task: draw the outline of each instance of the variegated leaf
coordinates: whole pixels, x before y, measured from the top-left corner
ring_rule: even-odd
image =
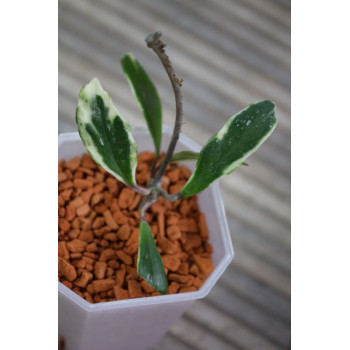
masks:
[[[94,78],[80,90],[78,103],[76,111],[76,120],[81,138],[87,150],[96,163],[121,181],[130,186],[136,186],[135,175],[137,161],[137,146],[132,136],[130,126],[121,116],[113,104],[110,96],[102,87],[98,79]]]
[[[180,192],[183,197],[188,197],[200,192],[206,188],[213,182],[222,176],[230,173],[243,163],[248,156],[258,149],[261,144],[269,137],[275,127],[277,122],[274,111],[275,105],[270,101],[261,101],[252,104],[229,119],[221,130],[211,138],[204,146],[201,151],[194,171],[192,175]]]

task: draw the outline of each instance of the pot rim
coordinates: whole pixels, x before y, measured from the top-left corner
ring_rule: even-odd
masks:
[[[198,291],[174,294],[113,301],[91,304],[67,287],[58,281],[58,293],[63,295],[88,312],[94,312],[108,310],[112,310],[124,308],[130,308],[142,306],[188,301],[204,298],[209,293],[232,260],[234,256],[234,252],[229,231],[223,202],[218,181],[217,181],[203,191],[211,191],[214,202],[215,213],[220,224],[220,231],[225,253],[219,263]],[[186,145],[191,151],[199,152],[203,147],[181,132],[179,141]],[[75,141],[80,140],[79,132],[71,132],[69,133],[62,133],[58,135],[58,145],[65,141]],[[149,134],[148,128],[140,127],[134,127],[132,133],[134,135],[140,135]],[[167,125],[163,125],[161,133],[171,135],[173,128]]]

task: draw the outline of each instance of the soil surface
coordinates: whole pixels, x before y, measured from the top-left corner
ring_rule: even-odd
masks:
[[[77,157],[68,161],[60,160],[58,167],[58,276],[60,281],[90,303],[95,303],[126,299],[160,295],[139,276],[136,271],[140,215],[138,207],[142,197],[95,164],[89,155],[85,154],[81,158]],[[214,268],[211,257],[212,248],[208,240],[208,233],[205,217],[200,211],[197,202],[197,196],[170,203],[161,198],[149,209],[146,215],[163,261],[169,284],[168,294],[197,291]],[[187,167],[170,164],[162,180],[162,187],[171,194],[175,193],[185,184],[191,173]],[[150,178],[150,171],[155,155],[149,151],[138,155],[138,165],[136,171],[137,183],[145,187]]]

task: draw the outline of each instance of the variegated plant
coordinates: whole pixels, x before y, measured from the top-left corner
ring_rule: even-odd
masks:
[[[156,163],[160,155],[162,120],[161,102],[155,86],[145,71],[131,53],[125,55],[121,60],[123,69],[130,84],[131,88],[139,103],[151,134],[154,144],[156,157],[152,169],[151,179],[146,188],[136,185],[135,173],[137,162],[137,145],[133,138],[131,127],[123,118],[113,104],[110,96],[102,87],[99,81],[95,78],[81,89],[76,112],[76,120],[81,138],[87,150],[96,163],[137,192],[144,195],[140,205],[140,230],[137,267],[138,274],[159,292],[163,294],[167,293],[167,280],[161,258],[154,241],[150,227],[146,221],[145,214],[148,208],[161,196],[171,201],[192,196],[200,192],[222,176],[230,173],[243,164],[245,159],[252,153],[269,137],[277,123],[274,111],[275,107],[271,101],[265,101],[255,102],[229,119],[220,131],[207,141],[200,153],[187,151],[174,154],[174,150],[181,130],[182,120],[182,94],[180,90],[182,82],[176,75],[167,55],[164,51],[164,45],[160,38],[161,33],[157,32],[146,37],[147,45],[154,50],[159,57],[171,81],[176,101],[176,116],[173,134],[167,152],[157,168]],[[160,186],[160,182],[167,166],[171,161],[190,160],[197,160],[196,166],[192,175],[180,191],[172,195],[165,192]]]

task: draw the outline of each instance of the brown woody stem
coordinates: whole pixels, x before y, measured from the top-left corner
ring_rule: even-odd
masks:
[[[139,207],[141,210],[141,220],[146,221],[145,215],[147,210],[152,204],[156,202],[159,196],[163,196],[166,200],[174,201],[180,199],[181,195],[178,193],[171,195],[167,193],[158,185],[165,171],[167,166],[171,161],[181,130],[183,114],[182,103],[182,94],[180,89],[182,84],[182,79],[177,78],[176,74],[169,59],[164,50],[165,44],[160,40],[161,32],[154,32],[156,33],[149,34],[146,39],[147,46],[153,49],[160,59],[168,75],[172,85],[175,97],[176,107],[176,117],[172,137],[169,144],[167,152],[158,169],[156,169],[157,156],[154,161],[151,172],[152,177],[147,186],[148,192],[142,200]]]
[[[149,34],[146,39],[147,46],[153,49],[160,59],[167,73],[172,85],[175,97],[176,109],[176,117],[172,137],[167,150],[165,157],[161,163],[158,171],[152,182],[153,186],[159,182],[165,171],[167,166],[170,162],[178,140],[181,130],[183,114],[182,101],[182,94],[180,89],[182,85],[182,79],[177,78],[176,74],[170,61],[164,50],[165,44],[160,40],[161,32],[154,32],[156,33]]]

